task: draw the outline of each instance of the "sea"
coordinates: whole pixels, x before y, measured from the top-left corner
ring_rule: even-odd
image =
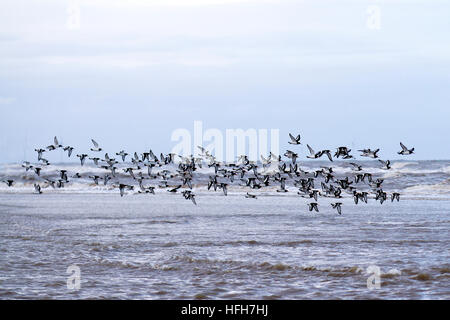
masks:
[[[389,194],[395,192],[401,193],[400,202],[388,200],[382,204],[369,196],[368,203],[355,204],[352,195],[343,192],[341,216],[329,205],[337,200],[323,197],[318,198],[319,212],[307,210],[311,199],[300,196],[293,185],[287,184],[288,192],[278,193],[277,186],[249,191],[239,179],[229,188],[227,197],[221,190],[207,190],[208,177],[214,169],[206,167],[200,170],[193,186],[197,205],[183,198],[180,192],[170,193],[152,180],[143,183],[156,186],[155,194],[139,194],[134,190],[128,190],[122,198],[112,182],[96,185],[87,177],[102,171],[91,165],[61,164],[59,169],[67,170],[70,181],[62,188],[53,188],[45,184],[44,178],[56,179],[59,174],[54,166],[42,169],[41,178],[17,164],[0,165],[0,178],[15,180],[11,188],[2,182],[0,189],[0,299],[450,299],[450,161],[393,161],[391,170],[383,170],[377,161],[359,161],[364,170],[383,180],[383,189]],[[335,175],[342,177],[357,174],[349,163],[333,163]],[[331,163],[308,161],[299,163],[303,170],[311,172]],[[117,180],[133,183],[126,173],[119,171]],[[42,194],[34,193],[33,183],[41,183]],[[84,177],[76,180],[70,177],[78,171]],[[258,196],[254,199],[244,197],[247,191]]]

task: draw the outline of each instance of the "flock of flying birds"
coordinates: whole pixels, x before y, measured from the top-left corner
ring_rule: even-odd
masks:
[[[374,179],[371,173],[364,171],[362,165],[349,161],[354,173],[351,177],[337,178],[332,167],[323,167],[319,170],[309,172],[302,170],[297,162],[299,156],[298,152],[287,150],[283,155],[289,160],[283,160],[282,156],[270,153],[266,159],[263,155],[258,163],[250,161],[246,155],[241,155],[235,163],[221,163],[206,149],[199,146],[199,154],[186,157],[171,153],[157,157],[152,151],[131,155],[123,150],[115,154],[120,160],[113,159],[107,153],[101,158],[99,154],[103,150],[96,141],[92,139],[93,146],[90,150],[94,155],[90,156],[84,153],[76,154],[82,167],[87,159],[105,171],[104,176],[92,175],[86,177],[92,180],[94,185],[98,185],[102,180],[105,187],[111,179],[113,188],[118,188],[122,197],[126,191],[136,190],[140,194],[155,194],[155,186],[146,186],[146,181],[152,181],[160,187],[172,193],[180,192],[185,199],[197,204],[193,190],[193,178],[196,170],[205,165],[214,169],[214,174],[209,176],[207,190],[221,190],[226,197],[228,185],[237,185],[254,190],[262,189],[272,186],[279,186],[277,192],[288,192],[286,185],[290,183],[298,189],[297,195],[316,201],[308,203],[308,210],[319,212],[318,197],[338,199],[330,205],[340,214],[342,213],[342,202],[338,202],[344,192],[353,197],[355,204],[359,202],[368,202],[369,196],[382,204],[390,196],[382,189],[383,179]],[[56,136],[53,144],[36,150],[38,163],[23,162],[22,166],[27,171],[34,171],[36,178],[42,180],[42,184],[34,183],[35,193],[41,194],[44,187],[61,188],[74,179],[87,178],[76,172],[69,181],[67,170],[57,170],[58,179],[53,180],[41,174],[42,168],[50,165],[49,161],[42,156],[46,153],[62,148],[70,158],[74,149],[70,146],[62,146]],[[331,163],[334,159],[354,159],[348,147],[338,147],[333,156],[330,150],[315,151],[307,145],[310,154],[305,157],[311,159],[319,159],[325,155]],[[380,149],[362,149],[360,156],[377,160]],[[294,146],[301,145],[301,135],[294,136],[289,133],[290,140],[288,143]],[[400,142],[402,150],[397,154],[408,155],[414,153],[414,148],[410,149]],[[383,169],[391,170],[390,161],[378,159]],[[124,175],[133,180],[134,184],[124,184],[119,178]],[[400,194],[393,191],[390,195],[391,202],[400,200]],[[257,199],[257,195],[246,192],[245,198]],[[12,180],[3,180],[11,188],[16,183]],[[320,177],[321,190],[314,188]],[[156,173],[151,172],[155,168],[165,167]],[[167,170],[169,164],[175,171]],[[266,170],[270,167],[276,170]],[[124,173],[118,172],[120,168]],[[130,161],[126,160],[130,156]]]

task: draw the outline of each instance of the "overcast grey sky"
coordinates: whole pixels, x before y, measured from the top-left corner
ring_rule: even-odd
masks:
[[[416,148],[417,154],[410,159],[450,159],[450,1],[389,0],[385,1],[278,0],[138,0],[42,1],[2,0],[0,15],[0,163],[34,159],[33,148],[50,144],[54,135],[77,148],[89,149],[91,136],[111,151],[148,149],[169,152],[175,143],[170,140],[172,131],[179,128],[193,129],[193,120],[202,120],[205,128],[279,128],[282,139],[281,148],[287,147],[287,132],[301,133],[304,140],[319,149],[341,146],[381,148],[383,158],[398,158],[399,140]],[[368,9],[375,5],[381,12],[379,30],[368,28]],[[72,18],[79,9],[79,29]]]

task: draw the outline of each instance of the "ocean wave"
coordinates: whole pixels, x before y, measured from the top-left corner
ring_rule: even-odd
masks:
[[[88,176],[94,175],[103,176],[105,172],[104,169],[88,164],[82,167],[77,164],[60,164],[43,167],[40,178],[31,171],[25,172],[21,165],[17,164],[3,165],[0,170],[0,180],[10,179],[15,181],[14,187],[9,187],[4,183],[0,183],[0,193],[34,193],[34,183],[39,183],[45,193],[118,193],[117,189],[113,187],[114,181],[121,181],[125,183],[136,184],[134,180],[120,169],[117,172],[117,178],[111,181],[105,186],[101,180],[97,186]],[[421,196],[426,195],[450,195],[450,161],[443,161],[393,162],[390,170],[382,169],[377,160],[368,162],[360,162],[363,166],[363,172],[371,172],[374,177],[383,179],[390,190],[401,191],[410,196],[415,195]],[[357,174],[349,163],[343,162],[338,165],[323,162],[307,162],[300,165],[306,171],[311,172],[319,170],[324,166],[333,166],[337,179],[347,176],[351,177]],[[205,191],[209,175],[215,171],[210,168],[205,167],[198,169],[192,182],[195,190],[201,192]],[[58,170],[67,170],[70,182],[62,188],[53,189],[44,179],[58,180],[59,176]],[[229,195],[245,193],[249,189],[239,185],[237,180],[233,186],[229,185]],[[276,186],[257,192],[261,195],[280,196],[276,191]],[[286,188],[290,191],[283,196],[296,195],[297,190],[289,181]],[[145,183],[156,187],[159,181],[153,180]],[[70,177],[76,172],[80,173],[82,178],[75,179]],[[154,192],[165,192],[165,190],[157,187]],[[153,174],[159,172],[161,168],[154,168]],[[369,188],[364,184],[358,184],[363,188]]]
[[[405,188],[403,192],[406,194],[411,195],[431,195],[429,194],[436,195],[450,195],[450,179],[445,180],[441,182],[442,183],[434,184],[427,184],[417,185]]]

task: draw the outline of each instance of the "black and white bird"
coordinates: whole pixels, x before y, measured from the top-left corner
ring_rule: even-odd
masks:
[[[72,152],[74,149],[74,148],[70,146],[67,146],[62,149],[68,153],[68,157],[71,157]]]
[[[353,166],[352,170],[357,171],[362,171],[362,166],[358,164],[351,162],[350,161],[350,165],[351,165]]]
[[[299,133],[295,138],[290,132],[289,135],[290,139],[292,140],[287,143],[294,145],[300,145],[301,143],[300,141],[301,137]]]
[[[118,189],[119,187],[120,194],[122,198],[125,193],[125,189],[132,190],[135,188],[132,186],[131,186],[124,184],[119,184]]]
[[[377,153],[381,150],[379,149],[374,150],[368,149],[364,149],[362,150],[357,150],[361,152],[362,152],[361,157],[365,157],[374,158],[372,159],[378,158],[378,157]]]
[[[320,151],[320,153],[319,157],[323,157],[321,156],[326,155],[328,157],[329,161],[333,162],[332,156],[330,150],[324,150]]]
[[[37,176],[40,176],[41,168],[39,167],[33,167],[34,171]]]
[[[12,187],[14,183],[14,181],[12,180],[6,180],[2,181],[9,187]]]
[[[393,192],[391,196],[391,202],[394,202],[392,201],[397,200],[397,202],[400,201],[400,194],[396,192]]]
[[[257,199],[257,196],[255,195],[250,194],[247,192],[245,196],[245,198]]]
[[[229,185],[225,183],[221,183],[219,186],[219,188],[221,188],[225,196],[227,196],[227,189],[228,191],[227,186]]]
[[[288,150],[287,150],[284,155],[288,158],[290,158],[291,159],[293,164],[297,163],[296,162],[296,160],[298,156],[298,154],[292,151]]]
[[[311,211],[316,210],[314,211],[319,212],[318,205],[318,203],[314,202],[308,204],[309,211]]]
[[[391,169],[390,163],[391,164],[390,160],[386,160],[386,161],[379,159],[381,160],[377,160],[383,165],[384,168],[382,168],[387,170]]]
[[[350,155],[350,153],[351,149],[349,149],[346,147],[338,147],[336,152],[334,156],[337,158],[339,158],[341,155],[343,159],[350,159],[354,157]]]
[[[92,157],[94,158],[89,158],[89,160],[92,160],[97,167],[98,165],[98,161],[101,159],[97,157]]]
[[[337,202],[335,203],[331,203],[331,205],[333,209],[337,209],[338,214],[341,215],[342,213],[342,207],[341,209],[342,204],[341,202]]]
[[[44,149],[38,148],[40,149],[35,149],[35,150],[38,154],[38,162],[42,157],[43,153],[47,151]]]
[[[154,192],[155,187],[151,186],[147,187],[145,187],[142,185],[140,185],[140,191],[138,191],[138,193],[151,194],[155,195],[155,190]]]
[[[127,153],[123,150],[118,153],[116,153],[117,156],[121,156],[123,161],[124,163],[125,161],[125,159],[128,154],[129,153]]]
[[[182,185],[178,185],[174,187],[169,190],[168,191],[168,192],[175,193],[179,190],[178,189],[182,187]]]
[[[98,184],[100,177],[96,175],[92,175],[94,176],[89,176],[90,180],[91,178],[95,184],[95,185],[99,185]]]
[[[56,136],[54,138],[54,144],[52,145],[47,146],[47,149],[50,151],[55,150],[55,149],[63,147],[61,144],[60,145]]]
[[[91,139],[92,142],[94,146],[94,148],[89,149],[94,152],[98,152],[102,151],[102,148],[100,148],[97,142],[93,139]]]
[[[400,144],[400,145],[402,149],[398,154],[403,155],[409,155],[414,153],[414,150],[415,148],[408,149],[401,141]]]
[[[196,205],[197,205],[195,198],[195,194],[191,193],[193,192],[189,190],[186,190],[182,192],[183,197],[187,200],[191,200],[195,206]]]
[[[315,159],[320,158],[321,154],[322,156],[321,152],[319,152],[315,153],[314,149],[312,149],[312,147],[307,144],[307,147],[310,153],[311,154],[306,157],[310,159]]]
[[[34,184],[34,188],[36,193],[40,194],[42,193],[41,188],[42,187],[38,184]]]
[[[83,166],[85,162],[85,159],[89,156],[86,154],[80,154],[82,155],[78,155],[76,156],[80,158],[81,166]]]
[[[25,161],[22,163],[22,167],[25,168],[26,171],[30,171],[28,170],[32,169],[33,166],[29,163],[31,162]]]

